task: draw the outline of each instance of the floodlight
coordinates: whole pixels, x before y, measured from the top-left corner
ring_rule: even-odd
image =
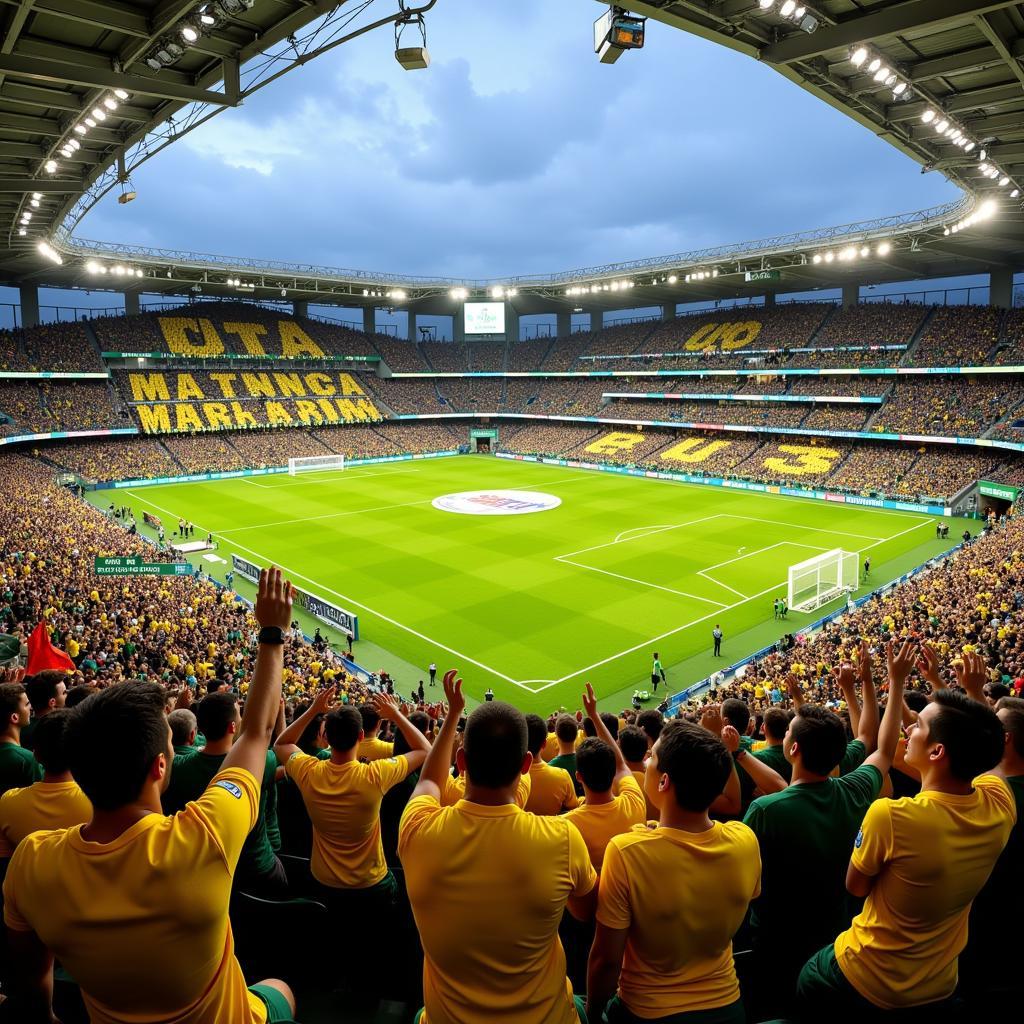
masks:
[[[822,257],[820,253],[815,253],[811,261],[815,264],[820,264],[822,261]]]
[[[889,242],[883,242],[878,245],[877,250],[877,254],[884,257],[884,256],[888,255],[891,250],[891,246]]]
[[[88,260],[85,265],[85,270],[90,273],[99,273],[100,266],[95,260]]]
[[[891,72],[885,65],[880,65],[875,72],[873,78],[874,82],[883,82],[888,77]]]
[[[33,197],[30,201],[30,205],[34,208],[38,208],[40,204],[40,200]]]
[[[25,236],[27,232],[25,228],[19,228],[18,232],[17,232],[19,236]]]
[[[784,0],[784,1],[780,9],[780,14],[784,17],[790,17],[793,13],[796,7],[795,0]]]
[[[42,199],[42,193],[38,192],[33,192],[31,198],[35,200],[39,200]]]
[[[976,144],[974,141],[968,141],[965,146],[965,152],[971,152],[975,148]]]
[[[163,64],[155,55],[151,55],[145,58],[145,64],[153,70],[157,71],[162,70]]]
[[[831,250],[824,255],[825,262],[829,263],[833,262],[835,258],[835,255]]]
[[[73,127],[75,132],[81,135],[86,135],[88,128],[82,124],[78,124]]]
[[[774,4],[774,0],[759,0],[759,6],[761,10],[767,10],[771,8]]]
[[[676,284],[678,279],[676,275],[669,275],[668,280],[668,284]]]
[[[94,107],[91,112],[93,117],[98,121],[103,121],[106,119],[107,115],[105,111],[99,107]]]
[[[893,88],[893,92],[895,96],[899,96],[908,88],[907,83],[903,81],[899,81]]]
[[[932,109],[926,109],[922,114],[922,121],[927,124],[933,121],[937,117],[936,112]]]
[[[90,117],[86,117],[84,120],[85,124],[90,128],[96,127],[96,121]]]
[[[106,97],[103,101],[104,106],[109,110],[112,111],[116,110],[118,108],[118,104],[117,100],[111,97]]]
[[[943,118],[935,125],[936,131],[942,134],[945,132],[949,125],[949,121]]]
[[[950,229],[949,227],[945,227],[943,232],[944,236],[948,236],[950,233]]]
[[[867,59],[868,53],[867,48],[860,46],[855,49],[851,55],[850,60],[855,67],[859,67]]]
[[[1020,194],[1020,188],[1015,188],[1010,192],[1010,197],[1016,199]]]
[[[982,162],[978,166],[979,171],[982,173],[987,173],[988,167],[987,163]]]
[[[865,258],[870,254],[870,250],[868,246],[863,246],[860,250],[860,257]]]
[[[118,88],[113,91],[115,95],[119,100],[126,101],[129,97],[129,93],[123,89]]]
[[[878,57],[874,57],[869,64],[867,69],[868,73],[873,73],[878,70],[881,65],[881,59]]]
[[[199,38],[199,32],[192,24],[186,24],[181,27],[180,32],[181,36],[187,43],[192,44],[196,42]]]
[[[814,16],[807,14],[800,21],[799,28],[807,34],[813,34],[819,26],[818,20]]]
[[[48,159],[44,165],[44,169],[48,174],[52,174],[56,173],[58,166],[57,162],[52,159]]]

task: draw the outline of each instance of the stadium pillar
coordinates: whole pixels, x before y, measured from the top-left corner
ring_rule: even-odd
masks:
[[[556,338],[563,338],[571,336],[572,319],[572,315],[570,311],[558,311],[556,314]]]
[[[512,303],[505,301],[505,339],[514,343],[520,341],[520,332],[519,313],[513,308]]]
[[[764,305],[768,308],[773,308],[776,304],[776,295],[773,291],[765,294],[764,299]]]
[[[138,292],[126,292],[123,294],[125,309],[125,316],[137,316],[141,313],[140,296]]]
[[[308,302],[305,300],[294,300],[291,302],[293,315],[297,317],[308,317]]]
[[[417,339],[417,317],[416,313],[410,310],[407,314],[407,340],[414,343]]]
[[[588,310],[590,324],[589,329],[592,331],[597,331],[603,329],[603,313],[598,310]]]
[[[456,314],[452,316],[452,336],[453,342],[460,344],[464,343],[465,339],[463,308],[460,306]]]
[[[371,335],[376,332],[376,309],[373,307],[364,307],[362,311],[363,328],[363,332]]]
[[[20,294],[21,322],[22,328],[39,326],[39,306],[38,291],[35,286],[27,285],[22,285],[19,290]]]
[[[1011,308],[1013,303],[1013,271],[1009,268],[1000,267],[992,270],[989,275],[990,283],[990,291],[989,306],[1007,309]]]
[[[677,303],[673,302],[661,305],[661,320],[664,322],[672,321],[676,317],[677,309]]]
[[[847,309],[856,306],[859,302],[859,283],[847,283],[842,286],[842,308]]]

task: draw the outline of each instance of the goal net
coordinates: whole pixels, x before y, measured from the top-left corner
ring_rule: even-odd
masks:
[[[325,456],[288,458],[288,472],[290,476],[305,472],[331,470],[344,470],[345,455],[329,455]]]
[[[857,588],[858,582],[858,554],[834,549],[792,566],[788,569],[788,606],[799,611],[809,612],[836,598]]]

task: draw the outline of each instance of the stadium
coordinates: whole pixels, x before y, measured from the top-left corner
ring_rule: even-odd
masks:
[[[1024,806],[1024,288],[1024,4],[975,0],[666,0],[618,5],[578,1],[517,27],[516,2],[443,13],[463,0],[138,0],[9,0],[0,18],[0,465],[5,493],[0,509],[0,834],[6,937],[0,961],[0,1022],[386,1022],[534,1024],[965,1020],[1019,1008],[1023,982],[1013,968]],[[502,277],[457,233],[359,232],[397,197],[378,181],[346,182],[328,156],[274,140],[280,90],[349,52],[411,72],[407,105],[438,103],[480,160],[527,165],[527,203],[551,186],[541,141],[521,147],[506,99],[507,134],[451,93],[452,63],[519,60],[550,17],[552,39],[571,18],[602,81],[640,89],[652,49],[779,79],[757,101],[801,104],[769,113],[782,143],[866,177],[872,160],[926,176],[899,193],[947,201],[894,214],[873,194],[874,219],[808,229],[779,192],[785,233],[702,244],[657,257],[653,207],[703,202],[655,183],[658,154],[620,136],[570,186],[591,218],[585,243],[558,217],[526,223],[524,209],[488,212],[495,251],[519,254]],[[444,165],[410,143],[402,157],[471,221],[481,210],[459,189],[479,173],[445,128],[429,123],[455,155]],[[386,134],[400,104],[353,90],[323,117],[356,120],[352,164],[374,170],[380,152],[358,135]],[[324,185],[312,223],[289,234],[290,209],[250,208],[247,175],[270,182],[277,159],[299,222],[308,163]],[[577,147],[598,130],[590,79],[568,64],[560,130]],[[750,183],[728,206],[773,206],[753,142],[729,154]],[[229,257],[161,245],[190,231],[251,253]],[[146,200],[158,167],[183,181],[161,212]],[[843,185],[808,175],[798,190],[840,208]],[[251,247],[276,237],[310,246],[302,261]],[[322,252],[340,252],[385,271],[321,265]],[[686,102],[713,109],[727,94],[721,81]],[[488,26],[484,51],[457,31],[462,20]],[[203,171],[211,139],[227,170]],[[684,119],[675,97],[653,116]],[[133,240],[93,240],[93,224]]]

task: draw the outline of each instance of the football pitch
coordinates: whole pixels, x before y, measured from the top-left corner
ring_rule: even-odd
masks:
[[[871,586],[877,587],[956,543],[964,522],[950,519],[950,539],[935,540],[935,517],[506,460],[480,455],[398,462],[299,475],[282,475],[93,492],[95,504],[129,503],[141,526],[143,510],[159,515],[169,536],[182,516],[216,537],[224,564],[193,557],[204,570],[223,580],[232,552],[261,566],[275,562],[302,588],[359,615],[361,639],[355,646],[355,659],[369,669],[389,668],[403,694],[414,688],[431,661],[461,670],[469,697],[479,701],[487,688],[526,710],[545,714],[561,706],[576,709],[584,682],[592,681],[605,707],[622,708],[637,687],[649,688],[651,654],[659,651],[672,693],[819,617],[828,609],[774,621],[773,599],[786,593],[787,567],[836,547],[872,558]],[[490,514],[461,514],[434,507],[434,499],[459,492],[539,492],[558,507],[526,514],[493,514],[522,504],[517,500],[475,499],[469,506]],[[712,629],[719,623],[724,635],[721,658],[712,658]],[[254,589],[235,574],[235,588],[250,597]]]

